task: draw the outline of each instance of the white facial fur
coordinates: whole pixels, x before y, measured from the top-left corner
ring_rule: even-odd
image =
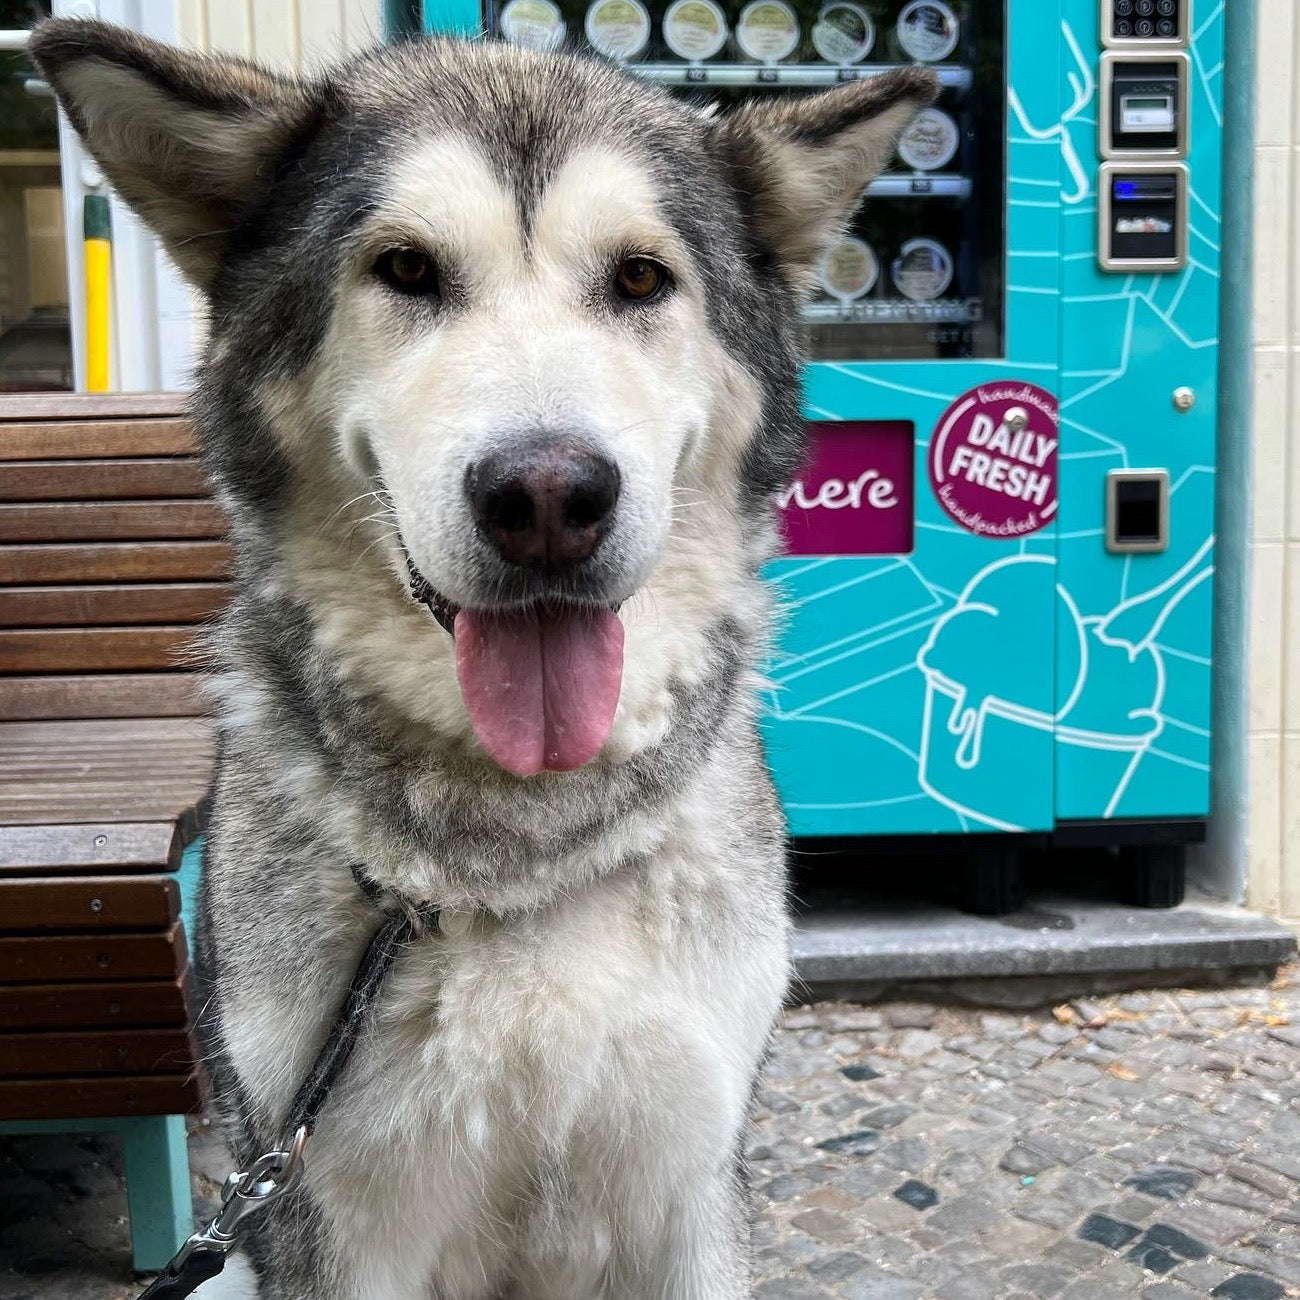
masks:
[[[753,538],[762,554],[746,554],[736,497],[740,461],[759,421],[760,386],[711,330],[693,266],[657,209],[651,185],[624,157],[605,150],[575,154],[557,171],[539,203],[527,251],[515,201],[470,141],[447,138],[414,151],[403,164],[373,240],[340,272],[329,333],[311,364],[297,379],[264,384],[260,401],[301,482],[285,537],[288,586],[314,609],[318,635],[345,677],[387,698],[406,718],[473,746],[469,721],[452,666],[453,642],[425,610],[401,594],[406,569],[394,534],[397,526],[425,576],[449,599],[461,603],[479,545],[462,488],[465,464],[507,432],[566,415],[617,462],[622,480],[619,527],[605,542],[623,547],[625,668],[618,710],[604,758],[616,764],[663,739],[672,713],[672,682],[690,688],[707,668],[709,631],[727,610],[750,627],[767,612],[746,576],[769,549],[765,536]],[[443,324],[395,301],[370,274],[374,254],[399,242],[436,239],[464,253],[471,279],[467,310]],[[594,311],[586,298],[595,259],[621,238],[660,256],[676,275],[677,289],[658,309],[654,327],[638,330]],[[369,494],[377,465],[393,506]]]
[[[617,464],[622,487],[613,525],[601,548],[610,586],[600,594],[613,605],[644,584],[660,553],[671,522],[674,474],[684,451],[709,423],[711,385],[703,364],[704,307],[687,252],[658,210],[648,177],[616,152],[591,149],[572,154],[545,189],[528,233],[522,227],[516,198],[467,139],[450,136],[422,145],[405,160],[340,285],[333,328],[334,354],[326,365],[335,393],[335,424],[353,467],[364,475],[371,456],[389,493],[404,542],[425,577],[452,602],[473,607],[491,604],[499,563],[476,533],[464,487],[466,469],[487,453],[544,433],[580,436]],[[423,248],[456,280],[456,299],[442,315],[417,300],[401,301],[371,273],[375,254],[401,243]],[[612,311],[603,297],[616,260],[632,253],[650,255],[672,270],[675,287],[646,307]]]

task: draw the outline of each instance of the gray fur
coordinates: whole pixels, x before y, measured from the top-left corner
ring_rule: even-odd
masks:
[[[809,275],[912,111],[936,93],[932,74],[909,70],[818,96],[711,119],[595,60],[434,39],[370,52],[308,82],[286,81],[234,60],[188,57],[101,24],[58,20],[37,29],[31,50],[93,154],[210,300],[212,328],[193,411],[238,547],[238,595],[210,639],[221,746],[197,949],[205,986],[204,1031],[221,1114],[241,1156],[271,1144],[381,914],[353,883],[352,864],[395,893],[444,909],[444,931],[424,934],[401,957],[309,1149],[307,1187],[259,1227],[250,1249],[266,1295],[288,1300],[734,1300],[748,1294],[748,1207],[740,1152],[752,1086],[786,980],[783,824],[756,733],[756,670],[771,634],[768,595],[757,574],[774,541],[771,498],[802,455],[797,308]],[[490,608],[577,593],[510,573],[463,527],[455,486],[488,440],[421,407],[423,347],[515,327],[531,342],[529,310],[556,321],[596,357],[645,357],[647,380],[625,400],[650,416],[601,431],[629,483],[611,541],[585,576],[581,598],[621,608],[629,636],[622,697],[608,748],[580,770],[519,779],[494,765],[475,742],[453,685],[448,635],[411,596],[405,561]],[[547,221],[585,218],[594,202],[575,157],[653,195],[632,216],[656,232],[679,279],[666,306],[632,311],[610,305],[597,272],[564,266]],[[471,255],[403,199],[455,141],[464,172],[426,191],[446,209],[509,193],[513,211],[497,233],[501,272],[476,280]],[[526,438],[557,418],[599,422],[607,373],[578,362],[574,382],[549,393],[545,360],[491,439]],[[393,302],[363,272],[383,221],[433,241],[443,292],[435,299]],[[420,494],[433,465],[451,485],[437,510]],[[414,360],[380,382],[387,353]],[[517,378],[489,347],[494,381]],[[500,315],[474,335],[493,291]],[[678,392],[695,386],[709,397],[698,409]],[[683,414],[647,433],[660,407]]]

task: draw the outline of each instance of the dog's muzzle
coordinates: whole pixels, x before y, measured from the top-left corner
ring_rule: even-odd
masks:
[[[411,593],[454,638],[458,682],[476,736],[491,758],[506,770],[520,776],[579,768],[592,760],[608,740],[621,690],[624,630],[616,609],[561,601],[540,602],[528,606],[497,609],[461,609],[438,593],[406,554]]]

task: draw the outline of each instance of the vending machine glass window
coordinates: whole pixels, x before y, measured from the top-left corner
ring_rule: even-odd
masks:
[[[809,356],[818,360],[913,360],[998,357],[1005,354],[1004,200],[1006,185],[1004,101],[1006,82],[1005,6],[960,0],[607,0],[487,0],[483,17],[488,31],[532,48],[587,47],[695,102],[721,104],[771,94],[799,94],[878,74],[893,65],[921,62],[935,66],[943,86],[941,98],[909,126],[890,165],[873,183],[850,232],[822,261],[817,292],[806,308]]]

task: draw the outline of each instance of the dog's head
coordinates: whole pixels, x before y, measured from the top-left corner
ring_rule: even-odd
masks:
[[[99,23],[60,20],[39,27],[31,51],[95,159],[210,302],[211,334],[198,411],[216,477],[252,547],[297,565],[296,581],[330,568],[344,584],[384,583],[384,599],[425,621],[423,636],[445,637],[410,601],[413,595],[453,634],[460,692],[479,741],[503,767],[520,774],[582,766],[610,735],[638,599],[700,637],[771,547],[770,497],[796,465],[801,449],[797,350],[798,304],[822,253],[842,228],[909,117],[937,92],[931,72],[903,69],[810,97],[751,104],[725,116],[698,112],[594,59],[533,55],[507,46],[431,40],[377,50],[314,80],[287,80],[240,61],[183,54]],[[653,668],[660,696],[671,663]]]

